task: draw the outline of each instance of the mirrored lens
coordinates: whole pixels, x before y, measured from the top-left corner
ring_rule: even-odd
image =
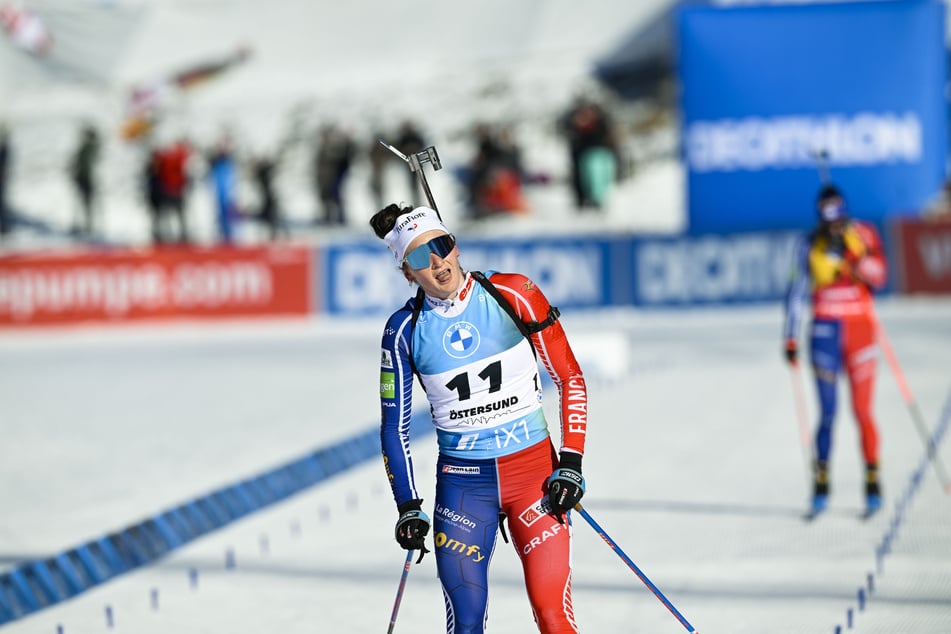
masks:
[[[454,235],[449,234],[435,237],[426,243],[414,249],[408,253],[404,259],[413,269],[421,269],[428,268],[430,264],[430,254],[434,253],[442,259],[451,253],[455,245]]]

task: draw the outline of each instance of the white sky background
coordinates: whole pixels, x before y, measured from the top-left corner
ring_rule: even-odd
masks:
[[[834,632],[873,572],[874,590],[865,611],[854,614],[857,632],[947,633],[951,618],[951,499],[943,493],[930,466],[904,515],[893,550],[877,573],[875,555],[924,451],[910,415],[884,359],[880,364],[876,406],[882,437],[883,512],[869,522],[861,522],[862,488],[856,429],[847,407],[836,423],[831,510],[814,525],[801,521],[809,496],[789,374],[781,360],[779,307],[662,312],[569,313],[563,318],[590,381],[590,427],[585,467],[588,511],[699,632],[752,633]],[[70,548],[376,425],[378,333],[377,320],[348,324],[320,320],[280,324],[7,333],[0,337],[0,396],[4,441],[0,447],[0,539],[5,564]],[[404,556],[391,537],[395,513],[380,462],[375,460],[205,537],[157,563],[2,628],[13,634],[122,632],[149,633],[380,632],[388,625]],[[577,516],[574,560],[577,615],[585,632],[679,632],[686,631],[601,539]],[[935,426],[951,391],[946,359],[951,339],[951,301],[884,298],[879,312],[928,426]],[[524,634],[533,628],[512,546],[500,543],[493,559],[490,632]],[[442,602],[431,557],[411,571],[396,631],[442,631]],[[432,436],[416,442],[421,482],[434,467]],[[235,552],[236,569],[224,570],[226,550]],[[951,464],[947,438],[939,451],[944,464]],[[105,606],[114,609],[114,628],[106,628]],[[197,589],[188,584],[192,567],[200,573]],[[814,412],[812,384],[806,383],[808,406]],[[158,610],[151,608],[151,591],[158,591]]]

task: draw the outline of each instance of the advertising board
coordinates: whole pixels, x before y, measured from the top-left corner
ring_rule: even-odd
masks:
[[[722,7],[686,6],[679,14],[679,34],[683,156],[687,171],[688,230],[692,235],[763,230],[804,229],[815,221],[814,201],[822,180],[830,178],[845,194],[853,214],[884,228],[891,216],[916,213],[942,187],[948,139],[946,87],[945,4],[937,0],[817,3]]]
[[[280,246],[243,248],[183,248],[42,254],[0,257],[0,325],[36,325],[87,322],[122,322],[146,319],[203,318],[308,315],[313,309],[310,299],[311,250],[301,247]]]

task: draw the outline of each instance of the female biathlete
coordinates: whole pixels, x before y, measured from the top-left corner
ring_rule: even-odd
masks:
[[[811,301],[813,314],[810,353],[819,396],[820,414],[815,439],[814,485],[811,516],[826,509],[829,492],[829,462],[832,440],[832,429],[837,407],[836,383],[840,370],[845,369],[851,388],[852,408],[859,428],[866,473],[865,484],[866,513],[872,514],[882,506],[879,476],[879,436],[872,410],[872,401],[877,362],[876,327],[872,292],[885,284],[887,273],[886,263],[879,234],[872,225],[849,218],[842,195],[835,186],[829,185],[820,190],[817,202],[819,222],[798,247],[785,304],[785,354],[789,363],[796,364],[798,359],[797,337],[807,301]]]
[[[585,380],[558,319],[558,312],[529,278],[515,273],[463,271],[455,240],[432,208],[387,206],[369,221],[377,236],[383,239],[406,279],[419,286],[419,292],[387,320],[382,337],[380,380],[383,460],[398,510],[395,538],[403,549],[429,552],[424,542],[431,525],[417,489],[409,438],[414,374],[426,392],[437,433],[438,451],[432,542],[445,601],[447,634],[483,633],[487,619],[488,570],[499,530],[506,539],[505,523],[521,562],[535,622],[543,634],[578,632],[572,605],[570,511],[585,493],[581,468],[587,422],[587,394]],[[559,393],[560,450],[556,453],[543,410],[539,360],[551,377]]]

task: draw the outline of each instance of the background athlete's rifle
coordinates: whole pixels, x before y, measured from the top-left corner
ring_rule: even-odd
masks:
[[[827,186],[832,184],[831,175],[829,164],[829,151],[823,148],[812,151],[812,155],[816,163],[817,169],[819,173],[820,182],[822,186]]]
[[[379,142],[385,147],[408,164],[410,169],[416,176],[430,206],[436,213],[440,220],[442,219],[427,181],[423,167],[423,164],[428,162],[433,165],[434,171],[438,171],[442,166],[437,151],[433,145],[419,152],[408,155],[406,155],[393,146],[380,139]]]

